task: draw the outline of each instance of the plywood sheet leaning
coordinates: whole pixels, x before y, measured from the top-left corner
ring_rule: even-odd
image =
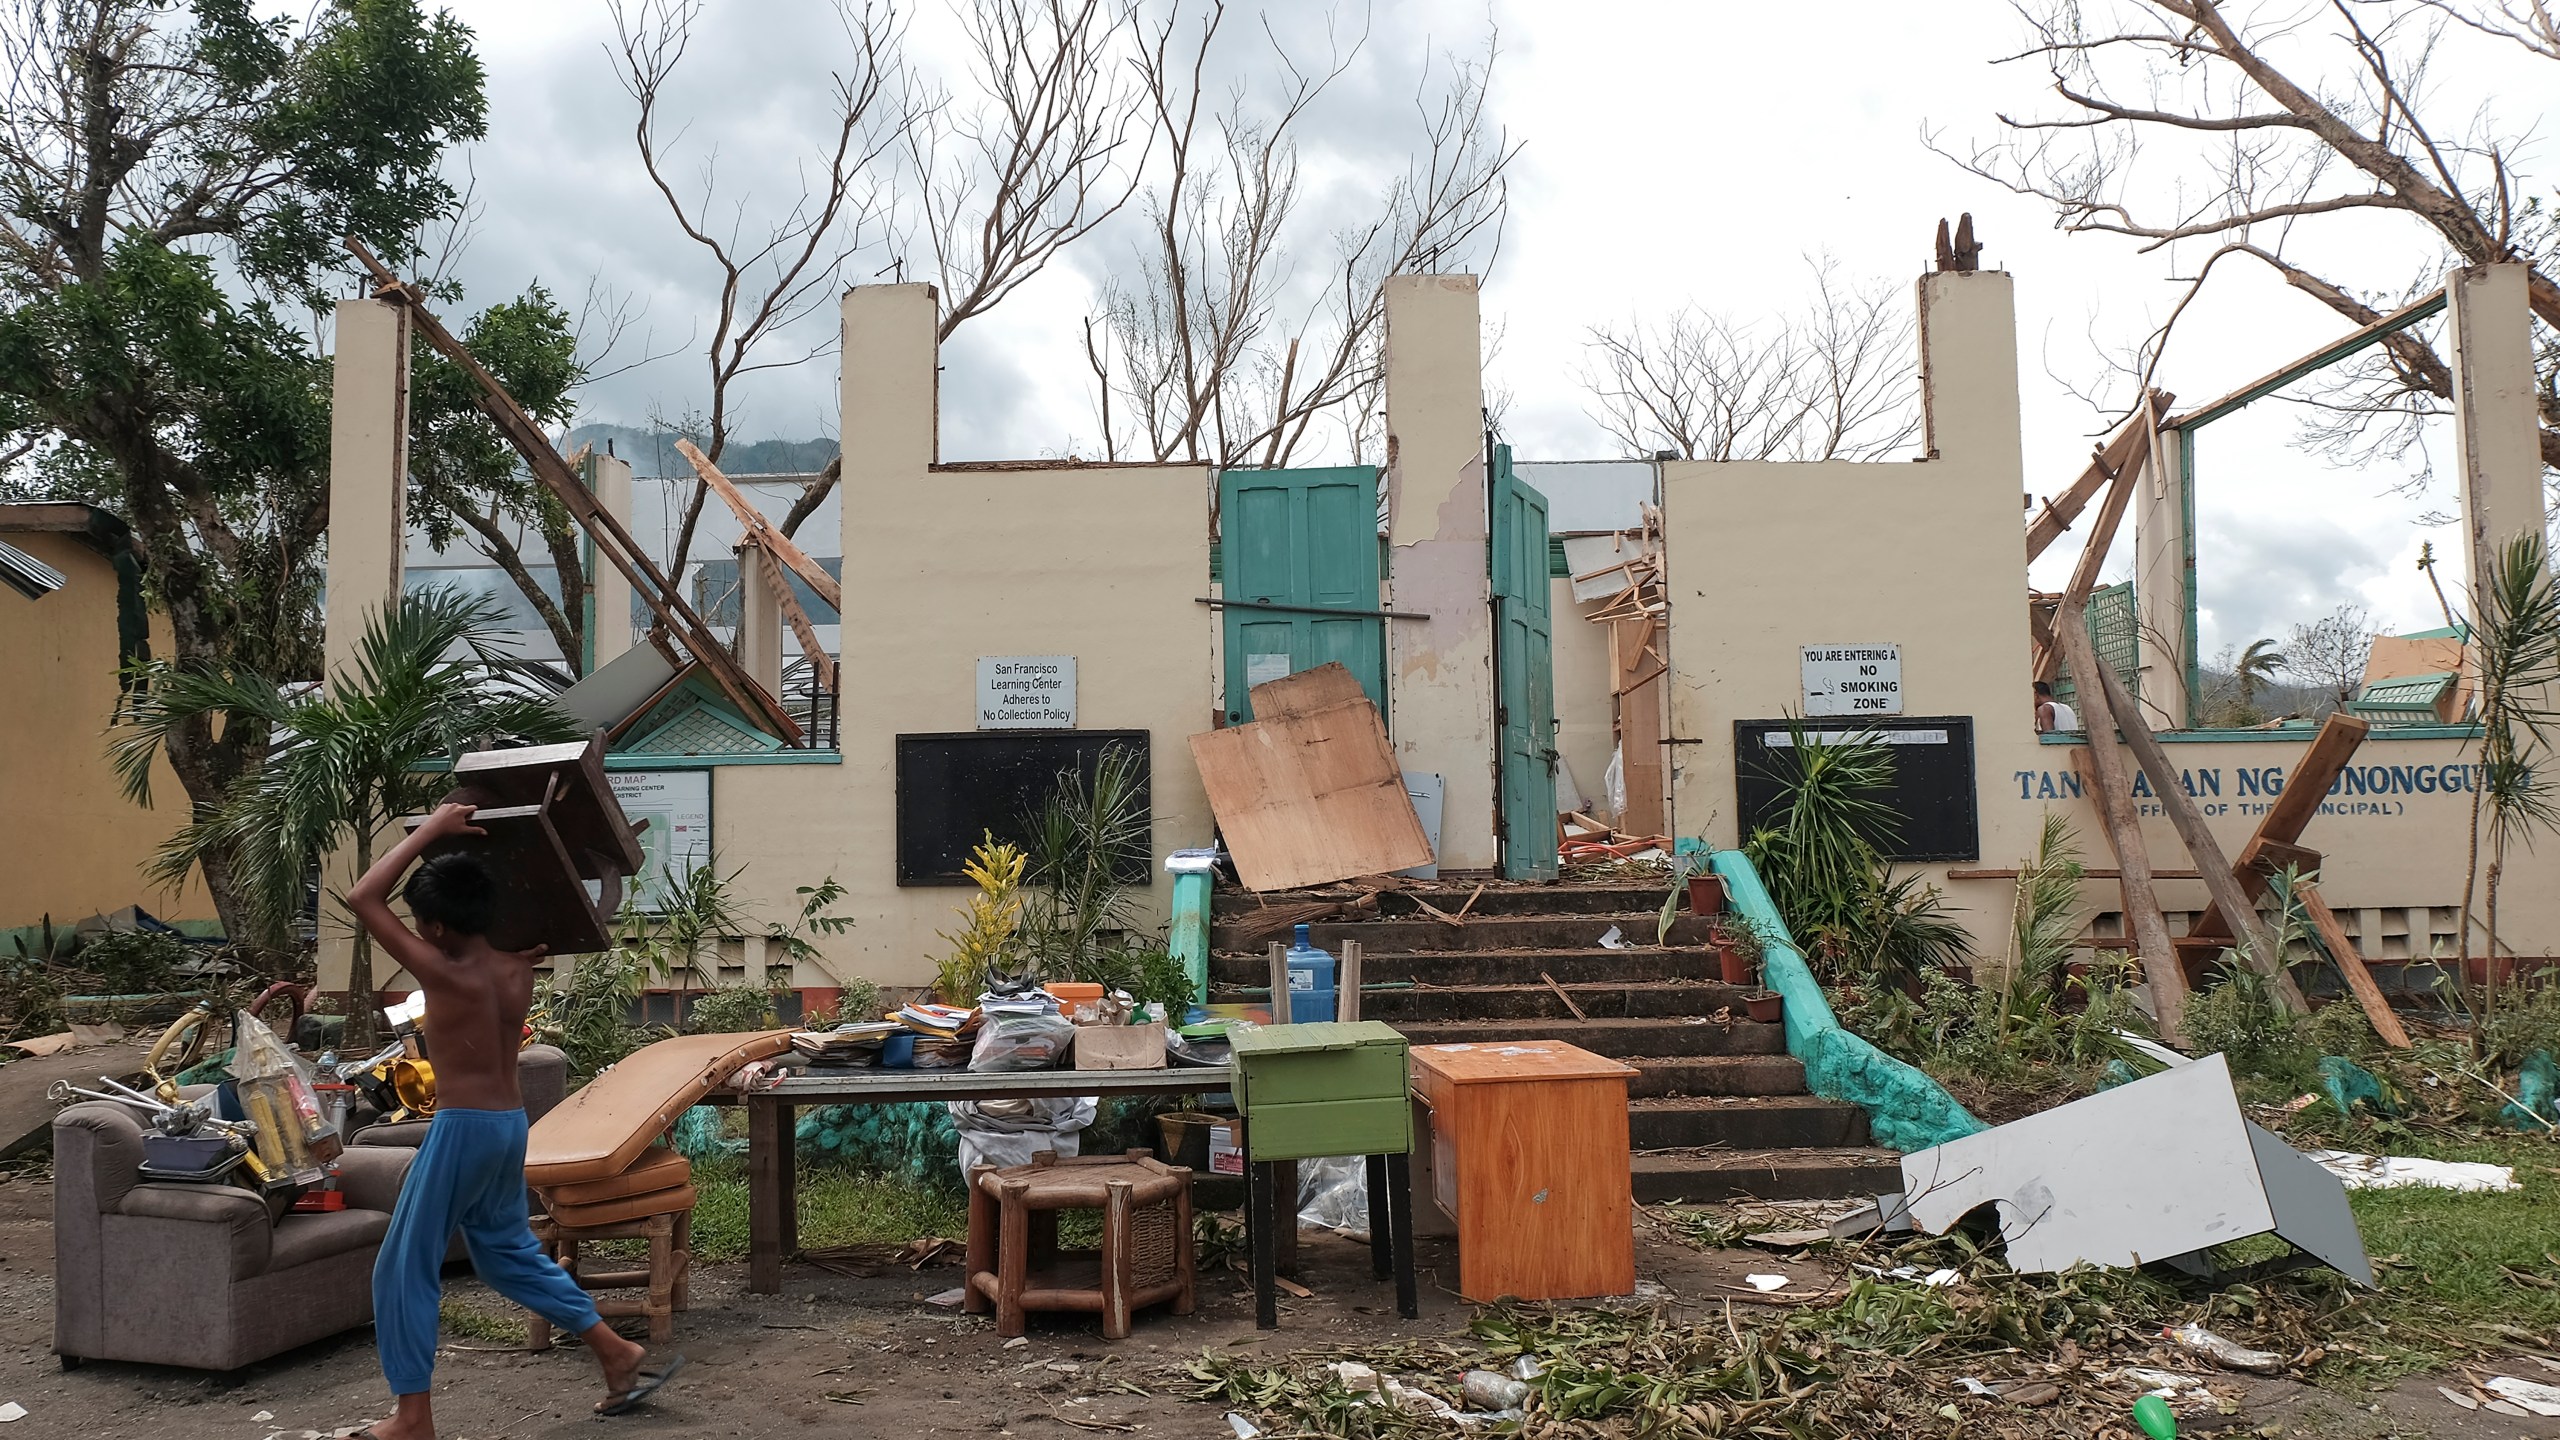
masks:
[[[1193,736],[1189,742],[1212,810],[1245,887],[1260,891],[1292,888],[1399,870],[1430,862],[1434,855],[1404,785],[1377,709],[1365,696],[1311,710],[1287,712],[1290,696],[1281,696],[1283,715]],[[1264,687],[1257,687],[1253,701],[1261,714]]]
[[[1250,687],[1251,712],[1260,722],[1310,713],[1367,697],[1358,679],[1341,662],[1330,662]]]

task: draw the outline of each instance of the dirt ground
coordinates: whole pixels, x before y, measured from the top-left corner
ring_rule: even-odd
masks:
[[[674,1343],[690,1360],[683,1376],[648,1413],[601,1423],[633,1436],[967,1435],[1072,1440],[1104,1433],[1234,1440],[1221,1407],[1191,1399],[1183,1365],[1204,1350],[1282,1357],[1302,1349],[1357,1351],[1398,1341],[1461,1339],[1474,1308],[1443,1286],[1454,1277],[1454,1251],[1444,1242],[1422,1242],[1422,1320],[1397,1319],[1390,1285],[1370,1279],[1366,1246],[1312,1232],[1302,1244],[1302,1279],[1313,1299],[1284,1299],[1281,1328],[1260,1333],[1240,1275],[1205,1276],[1197,1314],[1144,1316],[1128,1341],[1104,1343],[1090,1320],[1037,1317],[1028,1340],[1007,1345],[985,1321],[926,1301],[957,1283],[956,1266],[857,1278],[797,1264],[777,1298],[746,1295],[744,1265],[702,1267]],[[41,1180],[0,1181],[0,1399],[28,1410],[6,1436],[239,1437],[243,1440],[318,1440],[385,1411],[369,1330],[353,1332],[227,1376],[106,1362],[63,1373],[51,1354],[51,1185]],[[601,1387],[580,1349],[524,1354],[500,1342],[449,1337],[436,1375],[439,1428],[451,1440],[532,1440],[604,1434],[587,1410]],[[2296,1384],[2216,1376],[2242,1398],[2238,1414],[2187,1421],[2182,1434],[2453,1437],[2457,1440],[2560,1437],[2560,1420],[2518,1419],[2459,1409],[2436,1392],[2436,1379],[2412,1380],[2385,1394],[2343,1397]],[[1638,1273],[1683,1306],[1749,1302],[1745,1274],[1789,1274],[1797,1290],[1821,1290],[1831,1279],[1821,1265],[1752,1251],[1699,1251],[1649,1229],[1639,1237]],[[505,1307],[473,1280],[453,1280],[447,1292],[492,1315]],[[1998,1434],[1997,1401],[1968,1400],[1988,1426],[1950,1426],[1950,1434]],[[2550,1379],[2530,1364],[2505,1372]]]

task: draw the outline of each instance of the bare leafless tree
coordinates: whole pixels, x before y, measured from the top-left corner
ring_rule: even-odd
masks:
[[[1641,320],[1590,329],[1583,382],[1597,403],[1592,417],[1628,454],[1651,455],[1665,449],[1694,460],[1876,460],[1909,448],[1920,433],[1913,305],[1900,287],[1886,281],[1852,285],[1839,278],[1836,262],[1823,257],[1808,260],[1815,277],[1815,296],[1804,314],[1747,321],[1690,306],[1650,326]]]
[[[2530,304],[2544,327],[2560,326],[2560,242],[2547,207],[2522,198],[2514,160],[2531,135],[2494,129],[2482,97],[2449,97],[2431,81],[2430,61],[2457,26],[2560,61],[2548,0],[2427,0],[2392,7],[2355,0],[2256,5],[2208,0],[2033,0],[2033,44],[2010,59],[2047,65],[2063,108],[2051,117],[2000,116],[2001,139],[1959,151],[1931,142],[1971,172],[2052,204],[2064,231],[2125,237],[2147,252],[2175,246],[2210,247],[2185,278],[2190,300],[2225,258],[2261,264],[2354,325],[2369,324],[2435,283],[2435,275],[2348,275],[2306,258],[2301,234],[2332,215],[2393,211],[2432,232],[2450,260],[2472,265],[2516,260],[2531,265]],[[2449,394],[2451,370],[2426,333],[2404,329],[2321,392],[2311,439],[2336,449],[2406,448],[2415,422]],[[2560,391],[2544,385],[2541,443],[2546,465],[2560,466]],[[2560,350],[2544,331],[2545,377],[2560,369]],[[2151,364],[2168,338],[2166,327],[2150,341]]]
[[[1368,37],[1328,27],[1329,56],[1319,65],[1292,54],[1266,24],[1266,85],[1239,83],[1218,98],[1208,80],[1228,28],[1226,0],[1212,0],[1195,11],[1176,5],[1149,34],[1139,68],[1159,143],[1143,202],[1148,231],[1129,262],[1112,270],[1101,314],[1086,322],[1087,352],[1105,456],[1277,466],[1304,452],[1319,421],[1336,427],[1355,456],[1374,450],[1387,276],[1493,262],[1507,210],[1507,171],[1518,147],[1490,118],[1487,96],[1498,45],[1489,34],[1480,52],[1428,65],[1415,93],[1414,159],[1360,218],[1332,227],[1332,252],[1323,270],[1301,278],[1297,258],[1314,250],[1301,206],[1298,136],[1332,84],[1348,70]]]
[[[940,298],[936,340],[945,341],[965,323],[992,310],[1044,269],[1059,252],[1117,213],[1135,192],[1153,133],[1130,60],[1135,12],[1127,0],[969,0],[958,12],[969,46],[974,105],[961,110],[947,92],[915,79],[906,107],[904,211],[896,216],[897,248],[928,256]],[[835,459],[795,499],[780,528],[791,536],[832,491],[841,472]]]
[[[2364,606],[2344,603],[2314,622],[2293,624],[2283,652],[2283,667],[2299,682],[2314,689],[2321,699],[2321,713],[2340,708],[2354,698],[2361,685],[2372,644],[2379,633]]]
[[[610,0],[616,42],[608,49],[620,82],[637,105],[633,136],[643,167],[685,236],[709,258],[718,280],[716,314],[704,352],[708,380],[699,445],[717,463],[737,418],[741,377],[803,362],[833,346],[836,330],[824,326],[828,340],[796,353],[773,354],[773,342],[835,298],[843,261],[870,240],[884,201],[874,168],[895,151],[913,119],[900,102],[904,22],[892,8],[862,0],[836,0],[836,11],[851,50],[843,66],[831,72],[835,93],[825,143],[803,171],[804,190],[778,213],[751,223],[744,198],[724,201],[717,192],[715,156],[702,161],[699,180],[680,187],[670,178],[672,135],[665,132],[667,88],[686,54],[703,0]],[[708,490],[697,480],[688,498],[670,559],[670,573],[683,572]]]

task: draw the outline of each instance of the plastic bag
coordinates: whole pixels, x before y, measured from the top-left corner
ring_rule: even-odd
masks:
[[[1365,1157],[1334,1157],[1299,1161],[1300,1224],[1332,1229],[1360,1242],[1370,1239]]]
[[[252,1145],[270,1175],[304,1184],[318,1183],[343,1149],[342,1137],[324,1114],[305,1064],[261,1021],[243,1009],[234,1021],[235,1046],[230,1068],[241,1113],[259,1127]]]
[[[978,1165],[1005,1167],[1027,1164],[1044,1150],[1065,1158],[1079,1155],[1081,1135],[1097,1115],[1097,1100],[1093,1097],[1047,1097],[1043,1098],[946,1103],[958,1133],[957,1160],[964,1178]]]
[[[1059,1014],[992,1014],[985,1016],[968,1064],[972,1071],[1023,1071],[1055,1068],[1075,1034],[1075,1024]]]
[[[1601,778],[1601,802],[1606,808],[1607,815],[1613,822],[1624,816],[1626,808],[1626,793],[1623,744],[1615,747]]]

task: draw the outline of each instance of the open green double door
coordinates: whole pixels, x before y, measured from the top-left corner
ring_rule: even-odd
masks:
[[[1385,618],[1380,609],[1383,542],[1378,527],[1378,471],[1371,467],[1222,471],[1220,494],[1226,717],[1231,725],[1251,720],[1250,687],[1334,660],[1343,663],[1387,714]],[[1556,874],[1555,734],[1546,500],[1514,474],[1508,446],[1496,446],[1490,496],[1488,567],[1494,601],[1498,810],[1504,873],[1513,878],[1550,878]]]

